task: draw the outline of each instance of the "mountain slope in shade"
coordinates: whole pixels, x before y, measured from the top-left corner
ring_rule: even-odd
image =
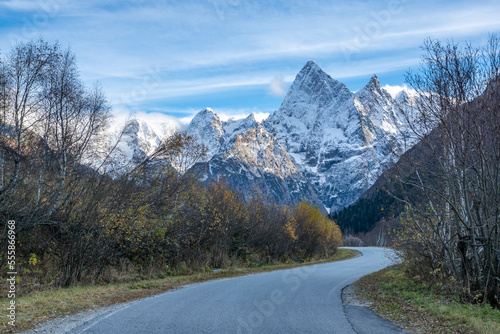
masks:
[[[353,233],[367,232],[373,229],[376,223],[384,219],[388,221],[400,215],[405,209],[406,203],[412,203],[416,206],[429,202],[422,188],[422,184],[433,187],[438,192],[446,193],[445,189],[447,185],[442,178],[443,172],[443,161],[447,146],[446,142],[454,123],[454,115],[449,115],[444,125],[439,126],[427,133],[425,137],[402,155],[396,163],[382,173],[375,183],[354,203],[332,216],[343,230]],[[467,155],[467,164],[473,165],[481,161],[485,166],[498,160],[498,144],[500,140],[499,123],[500,80],[493,80],[488,85],[483,93],[470,102],[461,105],[463,116],[462,124],[466,124],[466,131],[458,127],[453,130],[464,134]],[[415,100],[417,96],[407,93],[402,98]],[[494,172],[495,168],[478,169],[483,173]],[[476,173],[475,168],[469,168],[471,174]],[[488,207],[493,207],[498,203],[491,203]],[[399,202],[395,197],[405,200]],[[487,179],[495,180],[494,176]],[[413,124],[414,128],[419,125]]]
[[[397,99],[392,98],[390,94],[380,87],[378,79],[375,74],[363,89],[355,93],[351,92],[344,84],[330,77],[315,63],[310,61],[302,69],[291,86],[280,108],[263,123],[264,127],[277,138],[280,143],[285,147],[297,166],[313,185],[320,199],[327,208],[336,211],[352,203],[367,189],[372,185],[380,174],[394,162],[397,155],[412,145],[411,139],[405,143],[408,131],[404,126],[405,122],[397,110]]]

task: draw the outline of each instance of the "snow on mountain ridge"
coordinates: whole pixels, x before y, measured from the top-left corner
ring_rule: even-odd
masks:
[[[286,203],[307,199],[334,211],[349,205],[371,186],[383,171],[394,163],[399,153],[404,152],[413,142],[407,139],[408,130],[399,111],[399,106],[409,106],[415,102],[413,92],[405,87],[381,86],[377,76],[373,75],[364,87],[355,93],[323,71],[315,62],[309,61],[297,75],[279,109],[259,124],[253,113],[244,118],[223,120],[212,108],[205,108],[195,115],[187,127],[188,132],[209,148],[207,161],[193,166],[199,171],[202,180],[210,181],[223,177],[249,197],[255,187],[277,202]],[[178,127],[173,124],[152,123],[139,119],[133,119],[127,126],[113,156],[113,160],[116,164],[139,161],[149,154]]]
[[[94,147],[94,154],[88,164],[98,169],[115,174],[119,174],[133,167],[155,151],[161,143],[179,129],[179,124],[169,117],[155,117],[156,122],[152,122],[148,117],[140,117],[143,115],[135,115],[126,119],[122,118],[111,119],[111,123],[103,135],[103,139],[99,143],[99,147]]]
[[[205,108],[196,114],[190,123],[187,129],[188,133],[198,139],[202,143],[207,146],[208,150],[207,154],[210,158],[219,152],[224,142],[225,138],[223,123],[215,112],[210,108]]]
[[[219,153],[212,156],[208,162],[196,164],[193,168],[198,171],[203,181],[209,181],[223,178],[229,182],[232,187],[238,190],[248,200],[256,189],[267,198],[276,202],[284,204],[296,203],[304,199],[306,199],[322,207],[311,185],[294,164],[283,146],[260,124],[255,119],[251,114],[246,119],[228,122],[225,128],[226,132],[225,143],[221,145]],[[202,143],[210,138],[201,138]]]
[[[287,150],[297,166],[313,185],[325,206],[335,211],[354,202],[376,179],[383,171],[393,163],[395,156],[394,151],[401,151],[401,132],[405,132],[403,118],[397,113],[396,102],[388,92],[381,88],[378,78],[375,74],[362,89],[355,93],[351,92],[345,85],[329,76],[315,62],[308,62],[296,77],[279,109],[263,122],[263,126],[277,138]]]

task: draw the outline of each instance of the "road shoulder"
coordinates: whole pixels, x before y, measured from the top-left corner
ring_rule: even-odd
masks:
[[[371,303],[361,299],[355,293],[353,285],[349,285],[342,290],[342,302],[345,314],[354,331],[359,334],[392,334],[409,333],[390,321],[377,315],[370,309]]]

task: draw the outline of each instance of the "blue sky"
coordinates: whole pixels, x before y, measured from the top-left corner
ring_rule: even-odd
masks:
[[[314,60],[331,76],[345,83],[352,91],[359,90],[375,72],[382,84],[403,85],[405,70],[417,67],[422,51],[418,48],[426,37],[471,42],[475,45],[484,44],[489,33],[500,32],[500,1],[429,1],[389,0],[355,1],[290,0],[266,1],[235,0],[175,1],[134,0],[130,1],[94,0],[81,1],[63,0],[0,0],[0,52],[5,55],[16,41],[25,41],[42,37],[50,42],[57,41],[64,47],[69,46],[76,55],[82,78],[89,84],[100,80],[115,113],[139,112],[168,114],[186,121],[201,108],[210,107],[225,117],[245,115],[252,112],[262,116],[280,107],[286,90],[307,60]]]

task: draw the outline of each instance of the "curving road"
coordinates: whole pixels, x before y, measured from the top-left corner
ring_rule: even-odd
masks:
[[[354,248],[361,252],[362,256],[343,261],[323,264],[207,282],[193,285],[142,300],[98,317],[74,329],[70,333],[250,333],[396,333],[400,332],[398,328],[386,321],[376,316],[368,309],[343,305],[341,297],[342,289],[365,275],[386,267],[392,263],[393,251],[384,248]]]

